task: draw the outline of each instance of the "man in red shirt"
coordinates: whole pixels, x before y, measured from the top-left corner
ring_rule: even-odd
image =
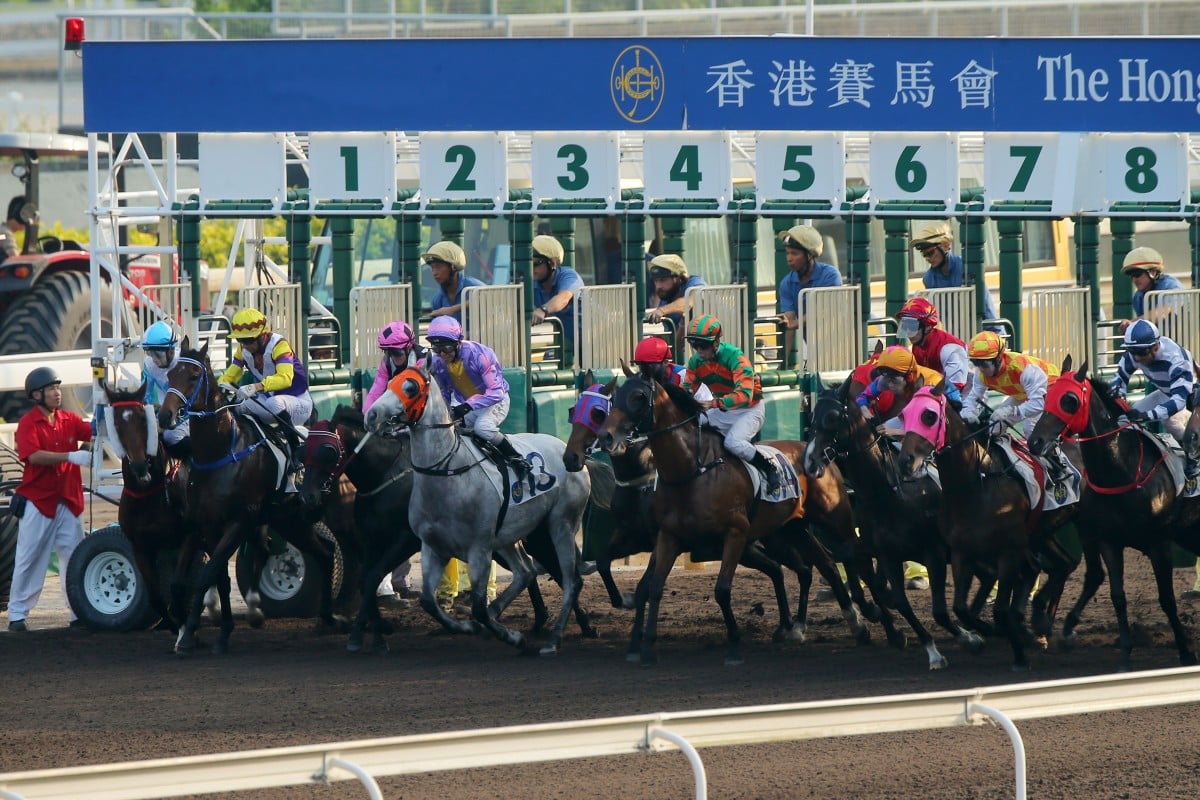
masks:
[[[10,631],[27,631],[26,618],[40,598],[52,549],[58,553],[64,596],[66,567],[82,536],[83,493],[80,466],[90,465],[91,453],[78,449],[79,442],[91,442],[91,426],[77,414],[62,409],[63,395],[57,373],[49,367],[37,367],[25,379],[25,391],[36,405],[19,420],[16,435],[17,454],[25,465],[21,482],[15,493],[26,502],[20,520],[8,611]],[[77,624],[73,610],[70,624]]]

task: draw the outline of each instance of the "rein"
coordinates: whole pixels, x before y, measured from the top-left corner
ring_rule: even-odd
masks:
[[[696,441],[694,452],[697,465],[695,471],[679,479],[667,479],[658,474],[657,479],[660,484],[671,486],[678,486],[690,483],[708,472],[726,463],[724,457],[719,457],[713,461],[706,464],[700,463],[700,454],[702,450],[702,428],[698,420],[700,414],[692,414],[677,422],[660,429],[654,428],[648,431],[643,431],[641,423],[636,423],[634,427],[635,432],[642,434],[647,441],[657,436],[671,432],[695,421]],[[657,424],[655,412],[655,393],[650,393],[649,408],[650,422],[652,426]]]
[[[1129,484],[1113,487],[1098,486],[1092,479],[1090,470],[1084,470],[1084,476],[1089,488],[1098,494],[1107,495],[1123,494],[1144,487],[1167,458],[1167,452],[1164,448],[1160,450],[1160,457],[1150,467],[1148,471],[1142,474],[1142,467],[1145,462],[1146,442],[1140,434],[1138,438],[1139,448],[1139,460],[1134,469],[1134,478]],[[1079,442],[1097,441],[1113,437],[1125,429],[1133,427],[1135,423],[1130,423],[1093,436],[1086,437],[1081,435],[1063,436],[1063,440]]]
[[[206,418],[215,417],[222,413],[229,413],[231,437],[227,455],[213,462],[199,462],[193,454],[192,468],[201,471],[210,471],[242,460],[253,453],[268,441],[265,434],[260,431],[260,439],[240,451],[236,451],[237,442],[240,431],[235,415],[228,411],[229,405],[212,410],[208,409],[192,410],[193,404],[208,385],[209,369],[207,365],[193,358],[180,356],[177,360],[177,364],[189,364],[199,368],[200,376],[190,397],[185,397],[181,391],[173,386],[167,388],[167,395],[175,394],[184,404],[182,410],[189,418]]]

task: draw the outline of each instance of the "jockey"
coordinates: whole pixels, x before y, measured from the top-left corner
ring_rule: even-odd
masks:
[[[873,378],[856,399],[857,405],[865,411],[880,417],[889,412],[893,398],[914,385],[918,378],[923,379],[924,384],[933,387],[943,382],[944,376],[932,369],[919,365],[911,352],[903,346],[893,345],[879,356],[872,371]],[[946,397],[951,402],[961,406],[961,395],[952,383],[946,382]],[[889,418],[887,422],[889,429],[899,432],[901,428],[898,420]]]
[[[684,389],[695,392],[699,386],[706,385],[713,393],[714,399],[700,404],[716,412],[707,414],[708,424],[724,434],[724,444],[727,450],[760,470],[767,482],[768,493],[775,493],[780,487],[780,478],[773,464],[752,445],[751,440],[762,427],[765,417],[760,380],[749,360],[737,346],[721,341],[722,329],[720,321],[712,315],[703,315],[694,320],[688,329],[687,342],[696,351],[689,359],[682,385]]]
[[[672,363],[670,348],[661,337],[651,336],[640,341],[635,349],[634,362],[639,368],[642,379],[668,381],[677,386],[682,386],[683,377],[686,373],[686,368]],[[698,402],[707,403],[713,400],[712,391],[702,383],[693,394]]]
[[[232,321],[232,334],[237,344],[231,363],[217,381],[223,390],[236,394],[239,399],[236,411],[269,423],[275,420],[288,423],[280,427],[292,447],[288,469],[299,468],[300,451],[307,432],[300,427],[306,424],[315,409],[309,392],[306,370],[287,341],[279,334],[271,331],[263,313],[255,308],[243,308],[235,314]],[[240,386],[236,385],[248,372],[256,381]]]
[[[1006,395],[1005,399],[991,414],[990,423],[1002,426],[1020,427],[1022,435],[1028,436],[1044,412],[1046,394],[1049,384],[1059,377],[1059,369],[1039,358],[1009,350],[1001,337],[993,331],[983,331],[973,336],[967,351],[974,369],[967,399],[962,412],[963,419],[972,423],[978,423],[989,389]],[[1046,461],[1052,482],[1063,483],[1070,475],[1063,456],[1055,443],[1055,452],[1047,454]]]
[[[396,320],[384,325],[377,338],[378,345],[383,354],[372,385],[363,401],[362,410],[364,415],[385,391],[390,380],[406,368],[428,361],[430,351],[418,343],[411,326],[404,320]]]
[[[900,336],[909,340],[917,363],[940,373],[961,392],[965,387],[971,371],[964,342],[938,326],[939,319],[937,309],[924,297],[914,297],[905,303],[897,314]]]
[[[433,319],[426,334],[432,353],[431,370],[436,378],[444,399],[455,420],[461,420],[465,428],[480,439],[493,445],[508,461],[519,481],[529,473],[529,464],[499,429],[510,409],[509,386],[503,375],[501,366],[494,351],[483,344],[465,339],[459,322],[449,315]]]
[[[1118,364],[1118,371],[1109,388],[1115,395],[1124,396],[1131,376],[1140,368],[1154,389],[1134,405],[1125,416],[1129,422],[1161,421],[1165,430],[1181,443],[1190,414],[1186,405],[1192,393],[1195,381],[1192,356],[1188,351],[1168,337],[1161,336],[1157,327],[1150,320],[1138,319],[1126,328],[1123,340],[1124,353]],[[1197,465],[1188,461],[1189,476],[1195,473]]]
[[[142,377],[146,385],[145,401],[157,407],[165,399],[169,385],[168,374],[178,361],[177,346],[178,342],[174,329],[165,320],[159,320],[148,328],[140,345],[145,353]],[[190,419],[184,418],[173,428],[160,431],[160,436],[167,453],[178,460],[186,460],[190,455]]]

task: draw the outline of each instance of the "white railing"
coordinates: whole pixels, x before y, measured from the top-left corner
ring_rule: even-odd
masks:
[[[431,734],[80,767],[0,774],[0,798],[15,800],[86,797],[90,800],[134,800],[360,780],[374,798],[380,796],[375,777],[683,749],[692,763],[697,799],[706,797],[703,768],[695,749],[854,735],[937,729],[984,724],[989,718],[1002,724],[1014,746],[1015,798],[1025,800],[1025,751],[1014,722],[1060,716],[1200,702],[1200,668],[1193,667],[928,693],[685,712],[674,712]]]

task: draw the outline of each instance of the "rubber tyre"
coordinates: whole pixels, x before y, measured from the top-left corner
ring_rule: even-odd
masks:
[[[19,524],[19,520],[10,513],[9,508],[13,495],[13,490],[17,482],[0,484],[0,612],[7,610],[15,559],[15,553]]]
[[[118,525],[114,524],[87,535],[71,557],[66,574],[67,599],[76,615],[89,630],[123,632],[145,629],[153,620],[154,615],[149,603],[146,585],[136,567],[131,545]]]
[[[259,584],[262,611],[267,618],[311,618],[318,616],[320,604],[319,568],[315,561],[288,543],[283,554],[268,556]],[[343,584],[344,564],[341,548],[332,532],[323,521],[314,525],[318,535],[335,547],[332,589],[333,597],[337,598]],[[239,590],[244,598],[248,591],[253,577],[251,559],[239,557],[236,562],[236,577]]]
[[[0,324],[0,355],[23,353],[31,354],[74,350],[91,348],[90,308],[90,279],[86,272],[64,271],[46,275],[11,305]],[[9,392],[0,394],[0,416],[14,423],[33,405],[22,393]],[[82,414],[91,413],[91,385],[65,391],[64,408]],[[102,336],[112,336],[112,309],[110,293],[104,292],[101,299]]]

